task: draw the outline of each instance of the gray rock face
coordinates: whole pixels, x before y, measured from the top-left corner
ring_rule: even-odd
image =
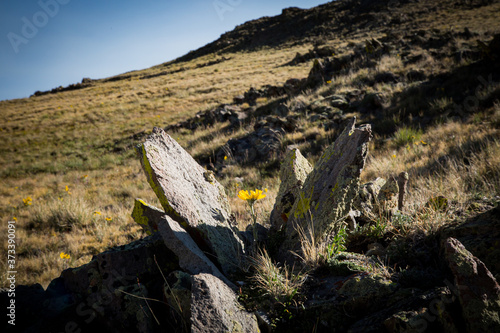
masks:
[[[212,173],[205,170],[173,139],[161,129],[155,127],[153,132],[142,145],[137,146],[143,168],[145,172],[149,183],[158,197],[167,215],[182,225],[198,243],[203,241],[216,258],[225,273],[232,273],[236,271],[241,257],[244,252],[243,243],[233,229],[230,223],[231,215],[230,209],[224,189],[217,181]]]
[[[214,275],[233,288],[234,286],[219,270],[208,258],[198,246],[187,232],[176,222],[167,216],[163,216],[159,223],[159,231],[167,247],[175,253],[179,259],[179,266],[185,271],[191,274],[206,273]]]
[[[345,129],[335,142],[323,154],[314,169],[308,176],[301,191],[290,212],[286,228],[287,237],[280,250],[280,258],[290,262],[294,257],[291,251],[300,252],[300,240],[297,230],[301,228],[306,231],[313,225],[314,236],[319,240],[331,233],[339,226],[341,221],[347,216],[351,208],[351,204],[358,192],[360,174],[364,166],[368,150],[368,144],[372,137],[371,128],[368,124],[359,128],[355,128],[355,117],[348,122]]]
[[[215,332],[259,332],[257,320],[255,316],[243,310],[238,303],[236,294],[223,282],[215,276],[207,274],[199,274],[192,277],[191,304],[191,332],[195,333],[202,332],[210,333]]]
[[[142,308],[147,307],[144,301],[139,297],[159,297],[150,293],[162,284],[159,270],[154,261],[155,255],[161,269],[169,272],[179,268],[177,257],[165,247],[164,243],[160,236],[157,234],[135,242],[101,253],[93,258],[91,262],[80,267],[63,271],[61,275],[65,291],[76,299],[82,299],[81,304],[93,311],[88,313],[99,321],[106,319],[109,325],[117,330],[121,328],[125,331],[131,330],[139,332],[150,332],[156,324],[150,315],[149,318]],[[151,278],[153,274],[157,278]]]
[[[279,190],[271,216],[271,227],[273,231],[280,231],[288,220],[290,211],[299,195],[303,185],[308,175],[312,170],[312,166],[296,147],[288,150],[282,162],[279,176],[281,181]]]
[[[359,177],[363,169],[368,151],[368,144],[372,137],[371,129],[369,125],[358,128],[354,126],[357,118],[353,118],[348,122],[347,126],[337,139],[323,154],[313,170],[308,176],[290,212],[286,228],[287,238],[281,247],[280,254],[282,260],[289,261],[295,259],[290,251],[299,252],[300,241],[297,229],[309,230],[311,224],[314,228],[314,236],[319,240],[335,230],[343,219],[347,216],[351,208],[351,204],[358,192],[359,186]]]
[[[468,332],[500,332],[500,287],[496,280],[481,260],[474,256],[456,239],[450,237],[445,242],[445,255],[455,279],[456,290],[462,309],[463,316],[467,324]]]

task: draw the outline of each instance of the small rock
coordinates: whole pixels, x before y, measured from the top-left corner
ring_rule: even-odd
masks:
[[[496,280],[481,260],[471,254],[457,239],[451,237],[445,240],[444,249],[445,257],[454,276],[456,288],[454,292],[458,294],[464,318],[469,332],[500,332],[500,287]]]
[[[249,313],[242,309],[237,300],[237,296],[228,286],[215,276],[207,274],[199,274],[192,277],[191,304],[191,332],[195,333],[202,332],[210,333],[215,332],[230,332],[253,333],[259,332],[258,324],[255,315]]]

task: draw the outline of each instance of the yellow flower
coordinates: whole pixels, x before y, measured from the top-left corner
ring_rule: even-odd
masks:
[[[69,188],[66,184],[65,189],[68,193],[69,192]]]
[[[96,215],[101,215],[101,212],[99,211],[95,211],[94,213],[94,217]]]
[[[13,217],[13,220],[17,222],[18,219],[15,217]]]
[[[226,156],[224,156],[224,160],[227,160],[229,158]]]
[[[70,255],[63,252],[60,253],[60,258],[63,259],[70,259]]]
[[[254,201],[262,199],[266,197],[262,190],[256,189],[255,191],[251,190],[250,189],[250,194],[248,191],[244,190],[239,191],[238,196],[241,199],[247,201]]]
[[[329,80],[325,83],[330,84],[333,82]]]
[[[421,142],[423,145],[427,145],[427,143],[422,140]]]
[[[23,199],[23,201],[24,205],[27,206],[32,205],[32,198],[29,196]]]
[[[110,221],[113,219],[110,217],[106,217],[106,221]]]
[[[393,153],[392,158],[396,158],[396,155],[394,154]]]
[[[268,190],[267,187],[266,189],[265,187],[264,192],[266,192],[267,194]]]

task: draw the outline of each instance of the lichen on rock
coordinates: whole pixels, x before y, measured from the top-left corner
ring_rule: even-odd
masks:
[[[358,193],[360,175],[363,168],[368,151],[368,144],[372,137],[371,127],[367,125],[355,127],[356,118],[351,118],[344,130],[333,144],[329,146],[305,181],[301,191],[300,197],[296,199],[289,216],[286,227],[287,237],[280,249],[280,256],[282,261],[292,261],[296,259],[292,252],[300,253],[300,239],[298,230],[309,230],[311,224],[314,228],[313,233],[318,242],[336,231],[351,209],[352,202]]]

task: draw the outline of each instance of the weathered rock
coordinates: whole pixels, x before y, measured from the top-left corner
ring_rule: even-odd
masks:
[[[494,275],[498,282],[500,279],[500,205],[497,205],[496,207],[485,212],[470,218],[458,224],[447,224],[441,231],[441,238],[444,239],[451,237],[458,239],[471,253],[482,261]]]
[[[380,276],[366,273],[361,273],[349,278],[338,291],[340,295],[347,297],[346,306],[346,310],[353,313],[363,312],[380,304],[383,298],[393,293],[396,289],[396,284]]]
[[[143,144],[137,147],[142,165],[149,183],[162,204],[166,214],[183,226],[197,242],[203,241],[202,247],[207,246],[218,261],[225,273],[235,272],[239,266],[238,260],[243,256],[243,243],[233,229],[230,223],[231,217],[230,209],[224,189],[215,178],[213,174],[204,169],[173,139],[161,129],[155,127],[153,132]]]
[[[216,160],[223,160],[224,156],[231,156],[235,162],[243,164],[266,160],[270,159],[274,155],[278,153],[281,149],[281,141],[285,131],[281,128],[272,128],[268,126],[261,127],[257,126],[258,128],[253,132],[241,138],[229,140],[216,154]]]
[[[257,321],[255,316],[244,311],[238,303],[236,294],[224,283],[219,279],[212,275],[206,274],[199,274],[192,277],[191,304],[191,332],[205,332],[209,333],[216,332],[259,332]]]
[[[109,326],[115,330],[145,332],[150,332],[156,324],[151,316],[143,310],[148,307],[142,297],[160,298],[161,293],[155,293],[160,290],[163,283],[159,269],[154,260],[155,256],[159,266],[166,273],[179,269],[178,260],[174,253],[167,249],[159,234],[155,234],[144,239],[119,247],[113,248],[94,257],[88,264],[75,268],[63,271],[60,278],[53,281],[48,289],[53,289],[56,284],[62,284],[65,292],[80,303],[80,312],[85,309],[86,315],[101,321],[105,319]]]
[[[135,222],[139,224],[145,231],[149,235],[150,235],[158,231],[158,223],[161,217],[165,215],[164,211],[157,208],[146,203],[140,199],[135,199],[134,207],[133,211],[131,215]]]
[[[399,188],[398,183],[396,179],[391,176],[388,181],[382,186],[378,195],[378,202],[379,206],[378,213],[393,213],[397,208],[398,201],[399,195]]]
[[[313,170],[308,176],[301,191],[290,212],[289,219],[286,226],[287,238],[279,251],[281,258],[289,261],[294,259],[291,251],[300,252],[300,245],[298,229],[309,230],[309,225],[313,225],[315,237],[320,240],[335,230],[350,211],[352,202],[358,192],[360,174],[363,168],[368,151],[368,144],[372,137],[370,125],[355,128],[355,117],[348,122],[346,127],[335,142],[324,153]]]
[[[159,231],[165,243],[170,250],[175,253],[179,260],[179,266],[185,271],[193,275],[200,273],[206,273],[214,275],[223,281],[229,286],[234,288],[234,286],[219,270],[209,259],[198,246],[188,233],[174,220],[167,216],[163,216],[159,223]]]
[[[458,296],[462,309],[463,316],[467,324],[468,332],[500,332],[500,287],[496,280],[481,260],[474,256],[456,239],[450,237],[445,242],[445,255],[455,279],[456,292]]]
[[[272,231],[279,231],[286,223],[288,219],[289,213],[299,195],[303,185],[308,175],[312,170],[312,166],[303,156],[298,148],[292,148],[287,151],[282,163],[279,176],[281,181],[279,191],[276,198],[275,204],[270,217]]]
[[[399,191],[398,200],[398,210],[401,211],[404,209],[405,197],[407,193],[407,186],[409,178],[409,174],[406,172],[401,172],[398,176],[398,187]]]
[[[190,274],[180,271],[173,271],[167,278],[164,288],[164,296],[172,311],[172,316],[176,322],[175,326],[179,332],[188,332],[190,327],[191,309],[191,299],[192,277]]]
[[[368,220],[372,220],[376,218],[376,213],[378,209],[378,198],[381,188],[385,185],[386,181],[385,179],[379,177],[373,181],[367,183],[360,186],[358,195],[353,202],[353,208],[360,212],[357,217]]]

